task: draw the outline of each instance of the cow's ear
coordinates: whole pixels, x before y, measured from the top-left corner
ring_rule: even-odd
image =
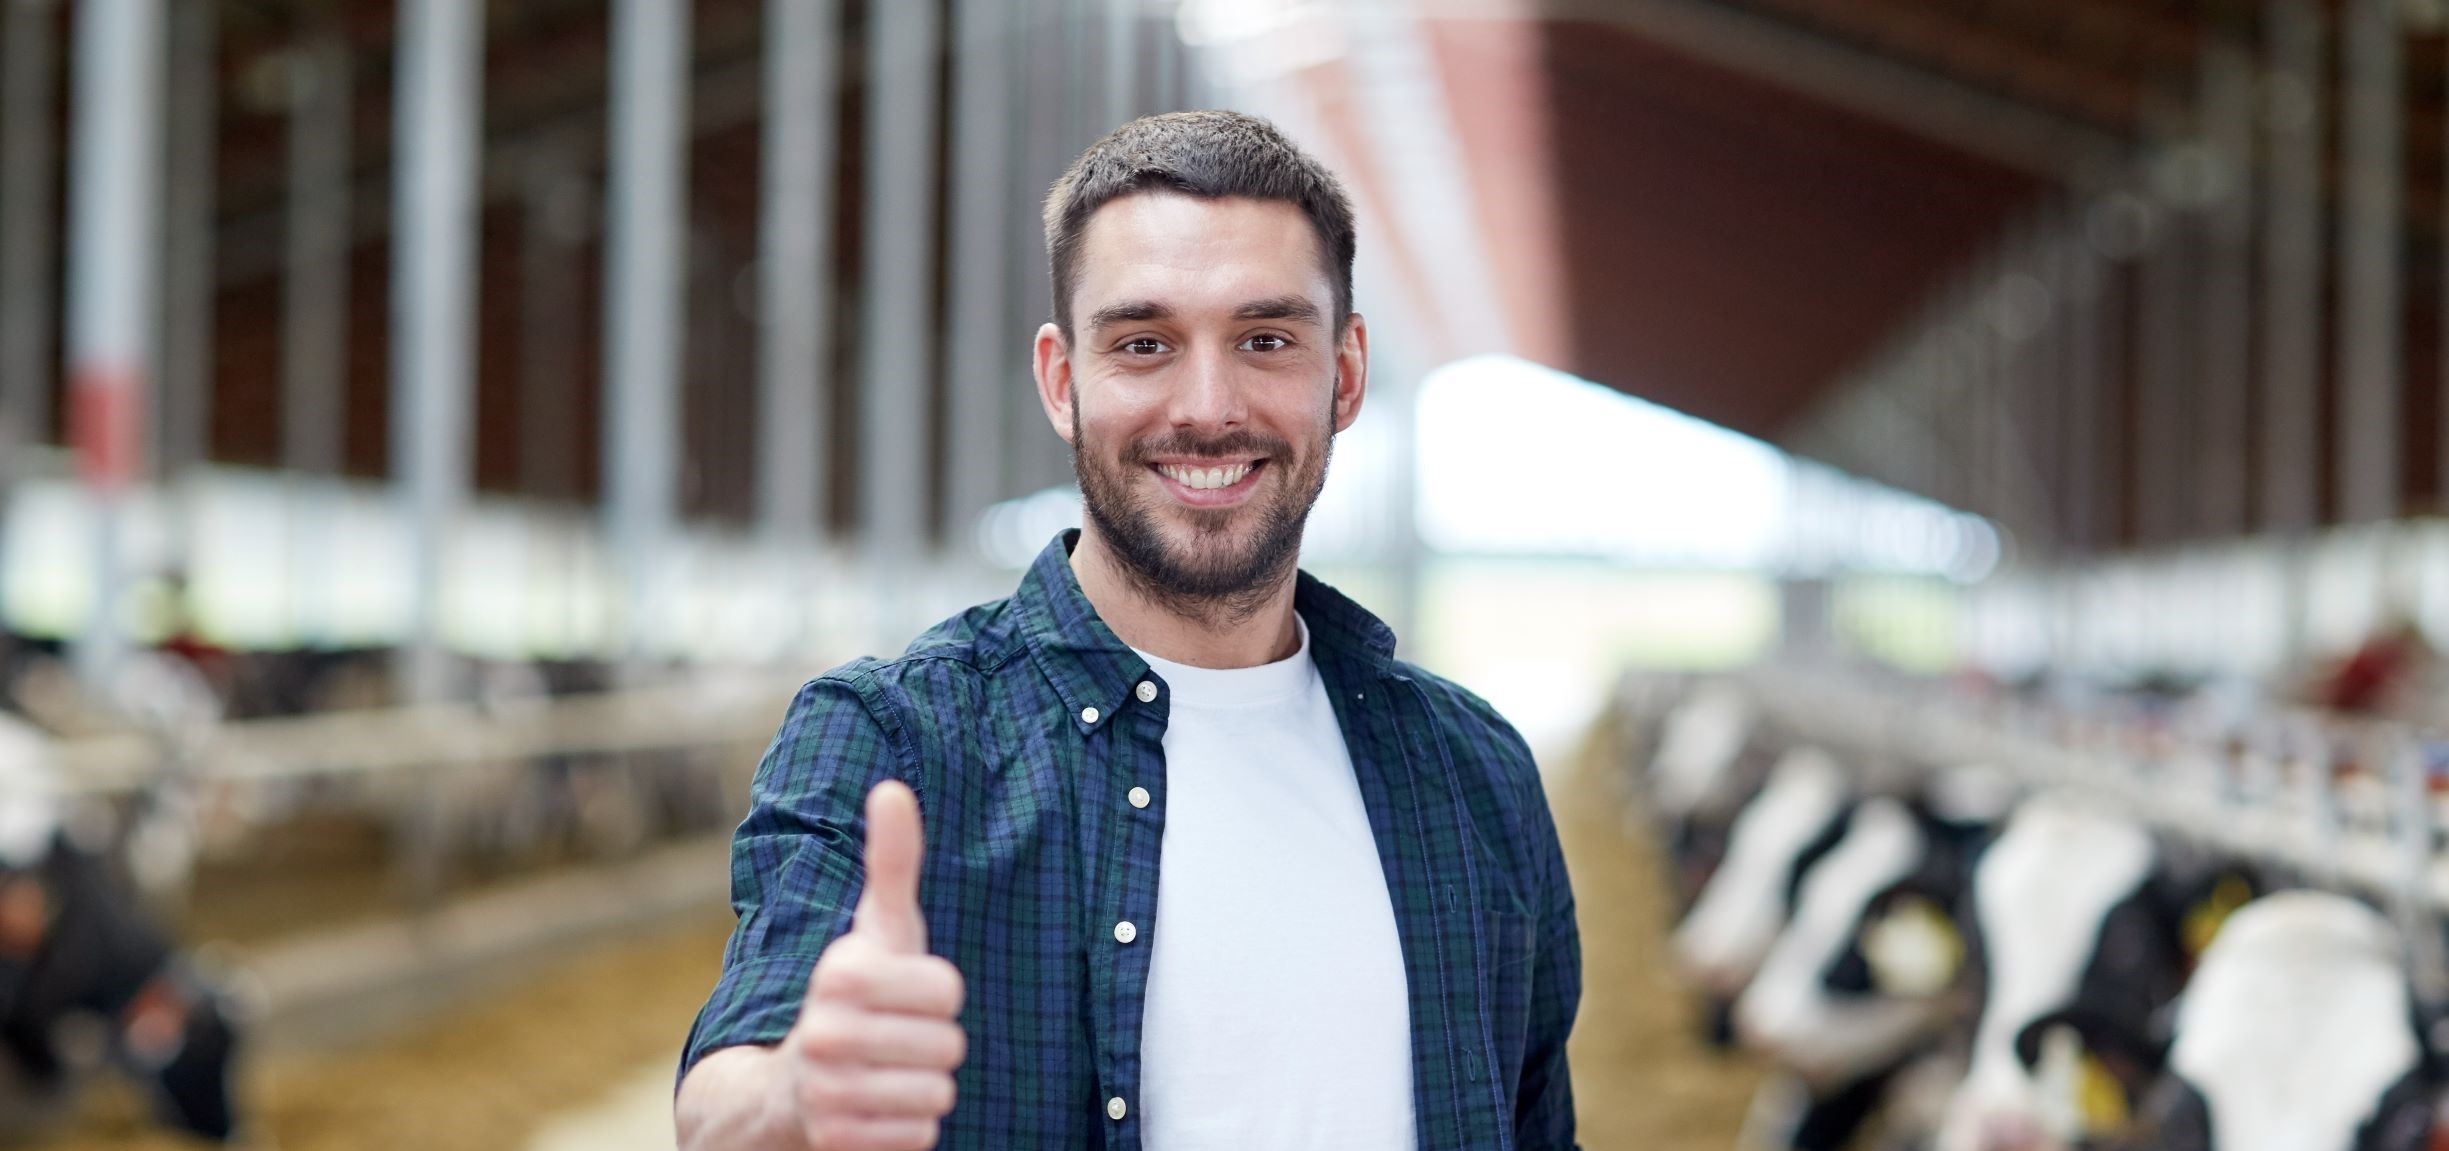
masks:
[[[2069,1096],[2089,1138],[2103,1138],[2127,1131],[2132,1125],[2138,1101],[2144,1100],[2165,1067],[2168,1044],[2159,1037],[2141,1032],[2103,1011],[2079,1004],[2043,1015],[2025,1026],[2016,1038],[2016,1053],[2029,1074],[2037,1081],[2058,1083]]]
[[[2251,872],[2238,868],[2224,868],[2206,879],[2185,906],[2177,923],[2180,940],[2189,965],[2196,963],[2235,912],[2261,894],[2261,886]]]
[[[1951,901],[1941,892],[1902,884],[1879,895],[1866,909],[1856,942],[1872,988],[1885,995],[1904,998],[1924,998],[1941,994],[1958,986],[1967,970],[1967,949],[1964,932]]]

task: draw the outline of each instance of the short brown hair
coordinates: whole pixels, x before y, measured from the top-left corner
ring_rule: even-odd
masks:
[[[1112,201],[1141,191],[1168,191],[1208,199],[1235,197],[1291,203],[1304,211],[1319,241],[1333,294],[1333,325],[1339,332],[1352,312],[1352,273],[1356,248],[1354,218],[1349,199],[1336,177],[1262,118],[1221,109],[1157,114],[1130,121],[1085,150],[1054,185],[1043,210],[1051,273],[1055,322],[1068,338],[1082,235],[1093,212]]]

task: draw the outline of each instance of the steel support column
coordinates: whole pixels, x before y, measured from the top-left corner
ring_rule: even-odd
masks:
[[[2259,249],[2260,456],[2256,470],[2260,527],[2283,532],[2309,531],[2318,518],[2318,384],[2321,373],[2322,271],[2327,261],[2321,187],[2327,121],[2322,79],[2326,40],[2322,14],[2304,0],[2268,0],[2265,16],[2266,195],[2260,205],[2263,239]]]
[[[401,650],[401,682],[409,699],[432,700],[450,694],[454,679],[443,643],[442,607],[448,537],[468,497],[475,320],[477,309],[477,166],[482,94],[482,0],[403,0],[399,9],[399,61],[396,76],[396,161],[391,350],[392,473],[409,513],[414,589],[409,634]]]
[[[952,280],[945,357],[949,383],[949,465],[943,513],[947,542],[964,551],[976,516],[1003,494],[1003,447],[1006,392],[1022,387],[1013,369],[1019,360],[1005,330],[1005,226],[1012,194],[1009,109],[1015,99],[1014,49],[1009,0],[960,0],[956,7],[951,205]]]
[[[2340,400],[2336,465],[2341,518],[2351,522],[2391,519],[2399,509],[2399,426],[2402,411],[2401,268],[2403,148],[2401,137],[2402,57],[2401,34],[2395,0],[2350,0],[2343,10],[2344,138],[2338,333]]]
[[[53,268],[56,252],[55,212],[58,0],[0,0],[0,18],[5,18],[0,54],[0,452],[14,442],[50,441],[54,419],[50,393],[57,363],[53,355],[57,302]],[[19,462],[13,457],[0,462],[0,490],[4,490]]]
[[[166,234],[166,302],[162,340],[158,473],[165,483],[208,461],[213,406],[216,215],[219,91],[219,5],[189,2],[171,6],[169,134]]]
[[[158,368],[159,252],[162,26],[162,0],[88,0],[76,13],[68,266],[67,332],[72,438],[78,449],[81,474],[95,501],[95,598],[75,651],[79,673],[95,688],[104,688],[114,674],[126,646],[121,610],[131,583],[124,543],[127,488],[143,474],[147,395]]]
[[[933,4],[895,4],[871,7],[868,28],[869,86],[863,187],[865,232],[860,284],[865,299],[860,344],[862,403],[861,526],[866,552],[880,580],[880,624],[896,634],[907,621],[907,580],[925,540],[929,483],[927,426],[931,371],[935,370],[936,179],[937,75],[942,28]]]
[[[653,651],[661,635],[654,618],[665,609],[664,550],[675,516],[680,437],[678,392],[687,265],[686,134],[690,49],[689,8],[684,0],[619,0],[613,9],[610,144],[604,352],[609,401],[603,461],[606,527],[625,585],[622,645],[633,659]]]
[[[2230,538],[2245,533],[2248,523],[2250,435],[2247,400],[2251,389],[2252,242],[2255,219],[2251,160],[2257,119],[2255,60],[2242,45],[2216,40],[2204,45],[2198,89],[2198,125],[2206,159],[2199,291],[2195,453],[2190,478],[2195,491],[2193,525],[2208,538]]]
[[[834,312],[832,236],[837,140],[835,121],[840,22],[839,0],[768,0],[761,198],[759,417],[757,516],[766,535],[777,540],[803,539],[822,534],[830,437],[827,401]]]

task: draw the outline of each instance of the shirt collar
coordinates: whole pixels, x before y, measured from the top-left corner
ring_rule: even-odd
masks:
[[[1037,557],[1012,598],[1030,651],[1062,699],[1074,725],[1084,732],[1100,725],[1123,707],[1137,683],[1149,675],[1148,665],[1103,622],[1082,591],[1068,559],[1080,533],[1075,528],[1060,532]],[[1309,627],[1314,659],[1356,658],[1375,671],[1389,665],[1396,645],[1396,635],[1386,624],[1335,589],[1304,572],[1297,575],[1295,607]]]

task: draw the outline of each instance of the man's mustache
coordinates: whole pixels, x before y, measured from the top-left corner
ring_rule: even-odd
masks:
[[[1242,457],[1279,457],[1289,454],[1290,444],[1279,438],[1244,431],[1211,438],[1206,438],[1186,433],[1175,433],[1136,441],[1124,453],[1124,463],[1146,464],[1164,456],[1185,456],[1203,458]]]

